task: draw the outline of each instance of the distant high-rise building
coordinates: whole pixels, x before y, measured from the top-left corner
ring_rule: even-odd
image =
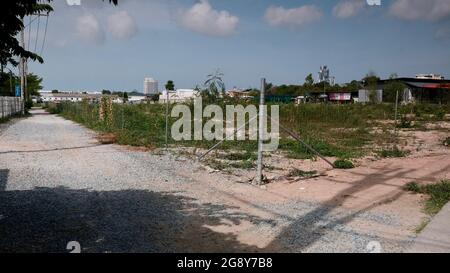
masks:
[[[145,78],[144,81],[144,94],[147,95],[154,95],[159,93],[158,88],[158,82],[152,78]]]

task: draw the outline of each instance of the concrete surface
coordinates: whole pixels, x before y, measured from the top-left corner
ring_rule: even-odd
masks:
[[[450,253],[450,203],[448,203],[432,220],[418,236],[410,250],[407,252],[414,253]]]

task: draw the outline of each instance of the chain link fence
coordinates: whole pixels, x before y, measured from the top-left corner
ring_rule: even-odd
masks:
[[[23,110],[23,106],[22,99],[18,97],[0,97],[0,118],[3,119],[16,115],[21,114]]]

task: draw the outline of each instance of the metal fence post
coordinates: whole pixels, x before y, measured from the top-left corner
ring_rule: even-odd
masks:
[[[260,101],[259,116],[259,128],[258,147],[258,151],[257,172],[257,180],[256,180],[258,185],[262,185],[263,179],[262,170],[263,172],[263,153],[262,148],[263,150],[264,132],[264,126],[265,108],[264,103],[265,105],[265,89],[266,81],[264,77],[261,81]]]
[[[399,92],[397,89],[396,93],[395,110],[395,121],[394,125],[395,123],[394,135],[396,138],[397,134],[397,124],[398,108]]]
[[[166,120],[165,137],[165,144],[166,152],[168,149],[168,135],[169,111],[169,90],[166,90]]]

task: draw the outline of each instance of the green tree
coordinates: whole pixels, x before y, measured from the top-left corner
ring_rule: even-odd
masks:
[[[364,85],[368,91],[369,93],[369,101],[372,103],[379,103],[376,92],[377,88],[378,82],[380,79],[373,71],[370,71],[365,77],[363,80]]]
[[[165,88],[165,89],[171,91],[175,90],[175,86],[173,81],[171,80],[170,80],[166,83]]]
[[[17,82],[17,77],[11,73],[7,73],[1,72],[0,75],[0,95],[3,96],[12,96],[16,95],[14,94],[15,86]]]
[[[9,73],[1,73],[0,80],[0,94],[7,96],[15,96],[15,85],[20,83],[20,78],[16,76]],[[27,75],[27,79],[28,99],[32,96],[38,96],[39,92],[38,91],[42,89],[42,83],[43,79],[40,77],[32,73]]]
[[[41,84],[42,84],[43,79],[40,77],[32,73],[31,73],[27,75],[27,84],[28,96],[39,96],[39,92],[37,92],[43,88]]]
[[[102,94],[105,95],[110,95],[113,93],[109,90],[102,90]]]
[[[403,83],[397,80],[398,76],[394,73],[393,75],[392,73],[387,84],[385,84],[383,91],[383,99],[387,102],[395,102],[396,97],[397,95],[397,90],[399,93],[399,98],[402,98],[404,90],[406,87]]]
[[[314,80],[312,74],[309,74],[305,79],[305,84],[303,85],[308,86],[312,86],[314,84]]]
[[[345,87],[346,91],[351,92],[358,92],[360,88],[360,82],[355,80],[354,80],[349,83],[345,85]]]

